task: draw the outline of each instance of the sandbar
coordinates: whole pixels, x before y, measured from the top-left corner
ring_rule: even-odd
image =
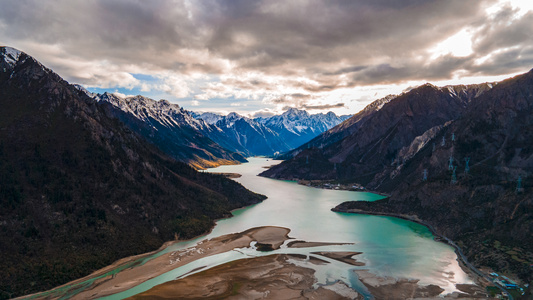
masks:
[[[292,241],[288,243],[287,242],[287,247],[292,248],[299,248],[318,247],[323,246],[342,245],[351,245],[354,243],[341,243],[321,242],[310,242],[298,240],[294,241]]]
[[[323,256],[339,261],[355,266],[364,266],[365,264],[354,259],[353,256],[361,254],[363,252],[312,252],[312,254],[315,254]]]
[[[128,299],[226,299],[353,299],[363,299],[363,297],[340,281],[335,284],[314,289],[313,285],[316,281],[313,269],[294,265],[289,260],[296,260],[305,261],[305,256],[286,254],[274,254],[255,258],[242,259],[224,264],[199,273],[194,274],[185,278],[164,283],[145,292],[134,296]],[[316,263],[325,263],[317,259]],[[307,261],[313,263],[316,261]]]
[[[259,243],[268,244],[275,250],[288,239],[289,228],[266,226],[249,229],[243,232],[225,235],[208,240],[201,241],[193,247],[163,254],[140,265],[134,265],[115,274],[99,278],[82,291],[69,298],[72,299],[94,299],[122,292],[160,275],[191,262],[208,256],[226,252],[236,248],[249,247],[251,242],[255,241]],[[37,298],[57,299],[69,294],[69,285],[72,289],[81,288],[75,284],[103,275],[116,268],[136,261],[140,258],[144,258],[163,250],[175,242],[168,242],[157,251],[141,255],[121,259],[113,264],[97,271],[90,275],[41,294]],[[25,297],[37,296],[29,295]]]

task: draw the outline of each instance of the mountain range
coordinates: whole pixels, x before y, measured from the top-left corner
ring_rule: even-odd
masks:
[[[350,115],[337,116],[334,112],[314,114],[310,114],[306,111],[294,108],[290,108],[282,114],[269,117],[248,118],[235,113],[231,113],[225,116],[212,113],[192,114],[196,119],[205,121],[209,124],[214,125],[225,133],[229,141],[235,146],[227,146],[232,150],[243,153],[248,156],[261,155],[270,156],[289,151],[316,137],[321,133],[348,119]],[[207,135],[217,142],[219,141],[218,137],[213,136],[208,133]]]
[[[266,118],[251,119],[232,112],[226,116],[209,113],[200,114],[186,110],[165,100],[157,101],[143,96],[121,97],[111,93],[95,94],[78,85],[73,85],[79,90],[97,102],[106,112],[108,116],[118,119],[134,132],[142,136],[167,154],[198,169],[226,164],[236,164],[247,161],[245,157],[261,155],[269,156],[288,151],[308,141],[324,131],[338,124],[350,116],[337,117],[334,113],[310,115],[305,111],[292,108],[282,114]]]
[[[263,172],[262,176],[281,179],[312,180],[364,185],[367,189],[388,194],[386,199],[374,202],[345,202],[336,207],[334,211],[394,215],[427,222],[439,233],[455,241],[473,264],[532,282],[533,257],[533,141],[533,71],[501,82],[439,87],[427,83],[399,95],[391,95],[375,101],[353,116],[337,116],[332,113],[311,115],[304,111],[291,109],[278,116],[251,119],[234,113],[226,115],[190,112],[165,100],[156,101],[142,96],[122,97],[107,93],[94,95],[79,85],[72,85],[28,55],[10,47],[0,47],[0,234],[0,299],[47,289],[83,276],[120,258],[153,250],[166,241],[177,238],[189,238],[207,232],[213,225],[215,219],[229,216],[232,209],[262,201],[264,197],[251,192],[236,182],[219,175],[200,173],[194,169],[242,162],[250,155],[276,155],[286,161]]]
[[[165,100],[156,101],[146,97],[140,96],[123,98],[109,93],[91,95],[97,102],[103,106],[109,116],[119,119],[133,131],[141,135],[160,149],[174,158],[197,168],[213,167],[223,164],[233,164],[246,162],[245,156],[220,146],[226,138],[223,132],[217,127],[195,119],[185,110],[176,104],[172,104]],[[240,150],[239,148],[231,147],[235,150]],[[216,143],[214,139],[221,143]]]
[[[503,273],[516,275],[526,282],[531,282],[533,255],[533,192],[531,188],[533,175],[533,71],[498,83],[438,87],[426,84],[399,95],[378,100],[345,122],[323,133],[308,143],[283,155],[286,161],[263,172],[262,176],[287,179],[330,180],[338,182],[364,185],[367,189],[390,194],[386,200],[374,202],[346,202],[337,207],[336,211],[399,214],[426,221],[440,233],[450,238],[460,245],[467,256],[477,267],[488,267]]]
[[[136,99],[143,107],[105,95],[92,97],[78,87],[70,84],[30,56],[12,48],[0,46],[0,222],[0,299],[8,298],[50,288],[84,276],[123,257],[155,250],[165,242],[177,238],[190,238],[206,232],[213,226],[215,219],[230,216],[230,210],[262,201],[265,197],[249,191],[236,182],[219,175],[198,172],[189,166],[178,161],[156,147],[148,137],[151,132],[174,127],[170,117],[184,116],[184,122],[189,121],[185,112],[165,102],[156,102],[146,99]],[[157,122],[152,114],[158,110],[163,112]],[[191,141],[199,141],[192,132]],[[124,111],[114,105],[123,105]],[[169,130],[168,138],[174,138]]]

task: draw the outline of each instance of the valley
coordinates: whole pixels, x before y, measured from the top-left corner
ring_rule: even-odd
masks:
[[[433,236],[426,227],[412,222],[390,217],[336,213],[330,210],[334,206],[348,200],[377,201],[383,197],[371,193],[313,189],[291,182],[275,180],[256,176],[264,166],[279,163],[262,158],[251,158],[249,163],[209,169],[213,172],[238,173],[243,176],[235,179],[249,189],[267,196],[268,200],[256,205],[233,211],[233,217],[221,220],[208,235],[191,240],[171,243],[157,252],[141,258],[142,263],[135,263],[113,274],[110,268],[95,274],[101,277],[96,281],[87,279],[69,284],[72,290],[65,287],[47,292],[55,298],[66,294],[75,299],[95,298],[108,295],[105,299],[122,299],[130,297],[164,297],[174,295],[187,298],[202,295],[214,298],[232,294],[247,297],[261,292],[278,299],[287,299],[303,291],[307,296],[367,299],[373,297],[395,297],[399,299],[410,293],[424,298],[439,295],[456,298],[471,298],[475,290],[478,297],[483,295],[485,283],[462,269],[451,246],[433,240]],[[271,251],[260,251],[259,244],[271,244]],[[288,293],[292,289],[296,294]]]
[[[72,85],[32,57],[11,47],[0,47],[0,169],[2,210],[0,214],[0,252],[5,258],[1,266],[0,298],[18,297],[91,299],[105,297],[111,299],[163,297],[171,298],[185,286],[195,288],[179,297],[251,297],[290,298],[296,295],[305,298],[395,299],[445,297],[458,298],[487,297],[493,281],[516,297],[531,283],[533,207],[531,184],[533,169],[532,135],[533,71],[499,82],[438,87],[428,83],[375,101],[355,115],[313,114],[292,107],[277,116],[250,118],[233,112],[226,115],[192,112],[168,101],[106,93],[93,93],[79,85]],[[269,272],[258,272],[264,264]]]

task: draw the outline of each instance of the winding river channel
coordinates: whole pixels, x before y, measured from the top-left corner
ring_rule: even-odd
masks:
[[[300,185],[295,182],[275,180],[257,176],[266,167],[279,162],[263,158],[250,158],[247,164],[224,166],[208,170],[210,172],[239,173],[242,177],[234,179],[250,190],[268,196],[266,200],[261,203],[233,211],[233,218],[219,220],[210,234],[195,239],[172,244],[166,248],[135,263],[140,265],[160,256],[195,246],[201,241],[227,234],[241,232],[253,227],[266,226],[276,226],[290,228],[289,237],[304,241],[338,243],[334,245],[304,248],[292,248],[282,245],[280,249],[269,252],[260,252],[251,247],[237,249],[205,257],[173,269],[124,291],[101,299],[123,299],[148,290],[160,284],[216,266],[239,259],[279,253],[291,253],[302,254],[308,257],[315,251],[345,252],[363,252],[355,258],[365,266],[355,266],[323,257],[329,264],[319,265],[299,262],[300,266],[314,269],[317,282],[315,286],[333,284],[339,280],[369,299],[373,298],[354,270],[365,270],[381,278],[399,278],[418,279],[420,285],[434,284],[444,289],[443,295],[456,291],[456,284],[473,282],[465,272],[460,268],[453,247],[433,240],[433,236],[427,228],[417,223],[392,217],[340,213],[332,212],[331,208],[345,201],[375,201],[383,197],[373,193],[320,189]],[[75,295],[94,283],[95,278],[77,284],[75,289],[71,289],[61,298],[66,298]],[[112,275],[121,270],[114,269],[99,277]],[[125,265],[122,269],[133,266]]]
[[[328,284],[341,280],[364,295],[368,293],[352,269],[363,269],[382,277],[408,278],[419,279],[421,284],[434,284],[446,289],[443,294],[455,291],[455,284],[472,282],[459,266],[453,248],[444,244],[433,240],[433,236],[427,228],[417,223],[391,217],[337,213],[330,209],[343,202],[352,200],[373,201],[383,198],[382,196],[370,193],[320,189],[303,186],[294,182],[269,179],[257,176],[267,166],[279,163],[265,158],[250,158],[247,164],[224,166],[208,170],[210,172],[226,172],[242,174],[236,180],[252,191],[266,195],[268,199],[259,204],[234,211],[232,218],[220,220],[211,233],[193,240],[172,245],[162,252],[169,252],[193,246],[199,241],[260,226],[278,226],[290,228],[290,236],[300,240],[319,242],[352,243],[347,245],[332,245],[317,247],[296,249],[283,247],[273,252],[263,253],[247,248],[212,256],[175,269],[126,291],[106,298],[107,299],[121,299],[147,290],[154,286],[181,276],[201,266],[211,267],[241,258],[278,253],[298,253],[307,255],[315,251],[347,251],[362,252],[356,259],[366,264],[360,268],[332,260],[325,268],[310,264],[306,267],[315,268],[318,284]]]

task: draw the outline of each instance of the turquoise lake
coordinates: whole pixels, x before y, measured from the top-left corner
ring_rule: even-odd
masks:
[[[121,299],[145,291],[158,284],[174,279],[200,266],[210,267],[241,258],[279,253],[295,253],[308,254],[315,251],[345,251],[364,252],[354,258],[366,264],[361,268],[330,260],[330,264],[319,266],[308,265],[316,270],[318,284],[330,284],[340,279],[364,295],[368,294],[357,278],[354,269],[365,269],[379,276],[388,277],[419,279],[421,284],[435,284],[441,286],[448,293],[455,291],[455,284],[472,282],[459,266],[453,248],[433,240],[433,236],[427,228],[417,223],[391,217],[349,214],[332,212],[331,208],[345,201],[355,200],[364,201],[374,201],[382,198],[382,196],[370,193],[320,189],[308,187],[289,181],[274,180],[257,176],[265,167],[280,162],[262,158],[250,158],[248,163],[211,169],[207,172],[225,172],[240,173],[242,177],[234,179],[250,190],[265,195],[269,198],[258,204],[234,211],[232,218],[219,220],[211,233],[193,240],[172,245],[157,255],[192,246],[199,241],[260,226],[278,226],[291,228],[290,237],[305,241],[348,243],[353,244],[294,249],[284,247],[273,252],[263,253],[247,248],[212,256],[178,268],[148,281],[127,291],[105,298],[109,299]]]

